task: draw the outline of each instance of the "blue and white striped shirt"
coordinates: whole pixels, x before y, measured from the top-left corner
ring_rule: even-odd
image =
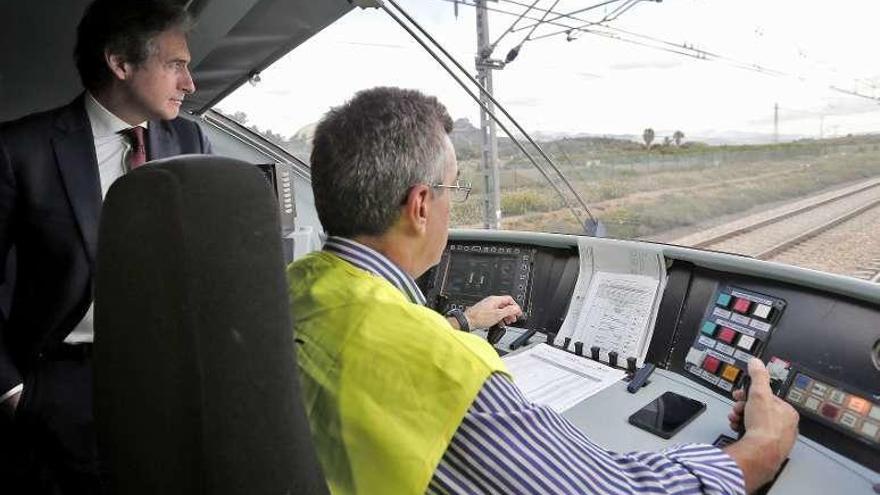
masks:
[[[696,444],[679,446],[659,452],[614,453],[597,446],[565,418],[546,406],[530,403],[505,375],[493,374],[482,387],[456,431],[427,488],[427,493],[579,494],[744,494],[745,488],[741,470],[729,456],[714,446]],[[330,237],[323,248],[357,267],[384,278],[397,287],[415,304],[425,304],[425,298],[412,278],[382,254],[356,242],[338,237]]]

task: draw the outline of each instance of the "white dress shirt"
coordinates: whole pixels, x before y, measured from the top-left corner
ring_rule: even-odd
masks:
[[[101,105],[90,93],[86,92],[85,97],[85,105],[88,118],[91,126],[100,178],[102,199],[103,199],[112,183],[127,172],[126,159],[132,147],[129,141],[121,132],[132,127]],[[76,343],[93,342],[94,337],[93,324],[93,310],[94,304],[91,304],[84,317],[63,342],[72,344]],[[138,125],[148,129],[148,122],[143,122]]]

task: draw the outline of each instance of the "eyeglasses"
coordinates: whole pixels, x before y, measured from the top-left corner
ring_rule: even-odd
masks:
[[[466,180],[457,180],[454,185],[435,184],[431,186],[432,188],[450,189],[451,199],[454,202],[461,203],[466,201],[472,188],[471,182]]]

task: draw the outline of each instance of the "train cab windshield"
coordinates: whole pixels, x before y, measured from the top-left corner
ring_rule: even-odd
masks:
[[[877,277],[880,248],[870,227],[878,222],[880,155],[880,95],[876,70],[859,54],[878,37],[871,23],[878,7],[871,2],[852,2],[834,8],[848,12],[846,26],[829,24],[825,5],[782,2],[710,5],[693,2],[611,2],[595,8],[575,0],[547,4],[501,1],[487,4],[487,45],[477,62],[492,66],[495,97],[517,117],[571,184],[608,237],[649,241],[731,253],[867,280]],[[418,44],[383,11],[356,9],[257,75],[214,107],[307,161],[310,137],[321,114],[360,88],[385,85],[421,88],[445,101],[455,120],[454,140],[463,178],[471,183],[473,200],[454,206],[453,227],[584,234],[583,220],[572,214],[566,201],[500,128],[497,133],[495,176],[484,164],[480,109]],[[479,40],[474,2],[403,2],[402,6],[473,73]]]

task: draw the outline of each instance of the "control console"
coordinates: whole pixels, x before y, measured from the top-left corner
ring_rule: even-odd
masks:
[[[443,255],[440,262],[428,276],[433,278],[429,283],[428,300],[441,313],[456,308],[463,310],[490,295],[510,295],[524,310],[519,322],[524,323],[528,321],[531,313],[530,293],[536,249],[521,246],[472,243],[449,244]]]

